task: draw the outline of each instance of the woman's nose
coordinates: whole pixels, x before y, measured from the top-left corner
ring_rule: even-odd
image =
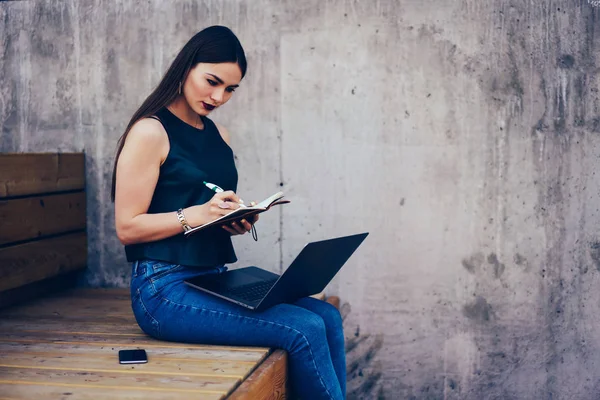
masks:
[[[212,100],[218,103],[221,103],[223,99],[224,94],[224,90],[220,90],[218,89],[213,91],[211,96]]]

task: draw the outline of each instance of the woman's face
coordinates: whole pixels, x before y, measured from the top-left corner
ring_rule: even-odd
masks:
[[[216,108],[226,103],[231,97],[234,91],[238,86],[242,78],[242,74],[240,68],[237,63],[199,63],[191,69],[183,85],[183,93],[189,105],[197,114],[206,116]]]

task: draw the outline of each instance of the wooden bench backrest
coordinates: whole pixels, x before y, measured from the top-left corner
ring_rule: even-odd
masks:
[[[85,158],[83,153],[55,154],[10,154],[0,154],[0,308],[22,300],[26,300],[53,289],[70,285],[74,282],[73,272],[85,268],[87,260],[85,177]]]

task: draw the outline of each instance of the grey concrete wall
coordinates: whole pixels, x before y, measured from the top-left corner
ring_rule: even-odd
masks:
[[[8,1],[0,4],[0,151],[86,151],[87,161],[90,253],[87,280],[89,285],[127,286],[129,270],[115,235],[109,189],[114,145],[130,116],[158,80],[178,50],[193,33],[210,24],[227,24],[238,34],[248,53],[250,71],[233,100],[213,117],[231,130],[241,178],[239,192],[247,199],[260,199],[282,187],[293,203],[262,217],[257,244],[248,237],[235,239],[241,265],[256,264],[280,272],[306,241],[368,230],[372,234],[326,290],[343,298],[347,339],[350,398],[427,399],[593,399],[600,393],[600,241],[599,226],[600,78],[600,9],[586,0],[506,1],[359,1],[327,0],[179,1]]]

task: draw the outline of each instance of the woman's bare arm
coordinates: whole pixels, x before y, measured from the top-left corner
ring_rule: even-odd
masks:
[[[182,228],[174,212],[155,214],[147,214],[148,210],[158,178],[161,165],[169,151],[169,144],[167,135],[160,122],[153,119],[144,119],[137,122],[130,131],[117,164],[115,202],[115,224],[118,238],[124,245],[158,240],[182,233]]]

